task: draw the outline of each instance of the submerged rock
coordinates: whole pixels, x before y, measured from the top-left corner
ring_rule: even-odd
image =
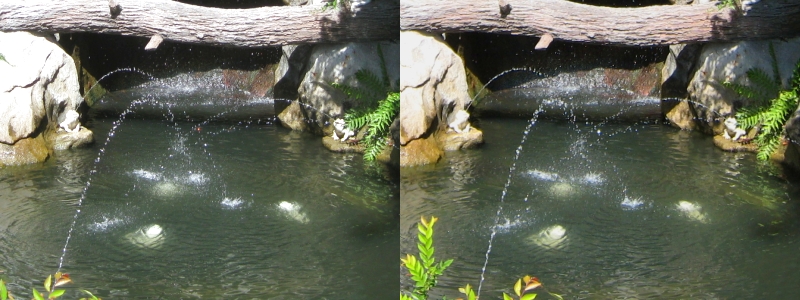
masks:
[[[157,224],[152,225],[143,227],[124,236],[128,241],[137,246],[143,248],[155,249],[160,247],[164,241],[164,237],[163,228]]]
[[[701,223],[707,223],[708,221],[707,215],[705,213],[701,212],[702,208],[699,204],[683,200],[681,200],[676,206],[678,210],[682,212],[686,217],[692,220],[697,221]]]
[[[305,213],[300,211],[302,207],[298,204],[293,202],[281,201],[277,206],[278,209],[283,212],[285,216],[298,222],[302,224],[306,224],[309,223],[309,219]]]
[[[544,229],[538,233],[532,235],[527,238],[527,241],[535,245],[546,248],[551,249],[558,248],[562,246],[567,239],[566,230],[563,226],[559,225],[554,225]]]

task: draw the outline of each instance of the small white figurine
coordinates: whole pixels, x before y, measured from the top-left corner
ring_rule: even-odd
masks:
[[[337,141],[345,142],[349,139],[355,135],[354,131],[347,128],[346,122],[343,119],[339,118],[333,122],[334,130],[332,134],[332,138]]]
[[[747,134],[745,130],[737,127],[738,123],[736,119],[732,117],[728,117],[724,122],[725,128],[722,136],[726,139],[730,139],[734,141],[738,141],[741,137]]]
[[[468,121],[470,114],[463,110],[459,110],[458,112],[449,119],[451,119],[448,124],[448,131],[452,130],[458,133],[465,133],[470,131],[471,127]]]
[[[68,110],[64,115],[64,120],[59,124],[59,128],[67,132],[76,132],[80,131],[81,127],[79,120],[80,116],[77,112],[73,110]]]

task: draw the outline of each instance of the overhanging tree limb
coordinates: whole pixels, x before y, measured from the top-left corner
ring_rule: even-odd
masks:
[[[393,0],[372,1],[351,13],[343,10],[322,11],[322,6],[287,6],[244,9],[226,9],[195,6],[168,0],[116,0],[122,10],[112,18],[108,0],[26,0],[22,1],[0,1],[0,31],[70,32],[86,32],[127,35],[149,38],[157,34],[169,41],[202,44],[250,47],[260,47],[307,43],[323,43],[394,39],[398,39],[399,15],[398,1]]]
[[[789,37],[800,36],[800,1],[778,0],[763,0],[752,5],[744,15],[730,8],[720,10],[712,3],[693,5],[669,5],[634,8],[617,8],[593,6],[560,0],[504,0],[512,8],[507,16],[502,17],[498,1],[472,0],[455,1],[437,0],[402,0],[400,7],[401,19],[400,24],[401,30],[416,30],[432,32],[479,32],[539,36],[549,33],[557,40],[592,43],[638,46],[665,45],[684,43]]]

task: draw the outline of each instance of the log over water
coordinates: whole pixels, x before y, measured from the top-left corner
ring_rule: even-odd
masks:
[[[399,15],[399,6],[396,0],[373,1],[350,12],[348,8],[323,10],[322,6],[287,6],[244,9],[226,9],[195,6],[174,1],[158,0],[115,1],[121,10],[115,11],[109,7],[109,2],[101,0],[73,0],[69,1],[27,0],[25,1],[0,1],[0,31],[28,31],[60,33],[85,32],[126,35],[150,38],[157,34],[169,41],[224,46],[255,47],[277,46],[290,44],[321,43],[398,39]]]
[[[672,44],[794,37],[800,35],[800,1],[761,1],[752,5],[743,13],[731,8],[718,9],[715,3],[691,5],[667,5],[636,8],[619,8],[592,6],[561,0],[505,0],[504,3],[511,6],[510,14],[503,16],[497,1],[468,0],[464,1],[418,0],[402,0],[400,7],[402,17],[400,24],[401,30],[414,30],[451,33],[466,32],[480,32],[536,36],[551,35],[556,40],[590,43],[638,46],[668,45]]]

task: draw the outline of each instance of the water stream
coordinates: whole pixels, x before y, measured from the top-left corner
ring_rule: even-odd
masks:
[[[442,279],[433,296],[457,297],[457,288],[469,284],[482,286],[482,297],[496,298],[503,291],[509,292],[516,278],[527,274],[539,277],[550,291],[575,299],[644,298],[671,299],[784,298],[800,293],[800,280],[794,274],[800,265],[800,225],[797,202],[800,194],[775,167],[759,164],[751,154],[722,152],[711,145],[710,137],[697,133],[680,131],[660,124],[605,124],[589,122],[539,121],[533,125],[522,148],[519,135],[531,123],[525,120],[481,119],[478,126],[484,130],[486,143],[480,150],[449,153],[443,162],[432,167],[404,169],[401,175],[401,253],[412,252],[416,234],[415,223],[421,215],[438,217],[436,246],[438,258],[454,258],[455,262]],[[491,236],[491,248],[488,252],[486,239]]]
[[[176,299],[180,298],[367,299],[396,297],[395,286],[398,266],[395,257],[384,255],[398,250],[398,179],[386,170],[377,172],[365,165],[360,155],[332,153],[322,147],[318,137],[255,121],[231,122],[218,116],[234,114],[246,105],[234,105],[209,119],[186,121],[172,104],[179,96],[138,95],[119,118],[98,114],[87,123],[99,142],[89,148],[60,152],[43,164],[1,169],[0,179],[0,278],[6,278],[14,295],[25,295],[49,273],[60,270],[71,274],[76,283],[69,287],[67,298],[79,298],[78,289],[87,289],[104,298]],[[145,106],[161,115],[154,119],[137,111]]]

